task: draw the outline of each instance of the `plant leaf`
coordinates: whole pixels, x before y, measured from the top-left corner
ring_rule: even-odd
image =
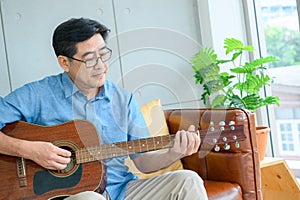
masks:
[[[230,102],[229,107],[245,108],[244,102],[243,101],[239,96],[234,94],[235,95],[230,96],[230,100],[229,98]]]
[[[266,57],[259,58],[255,60],[250,63],[252,66],[260,66],[267,63],[279,61],[278,60],[276,57],[272,56],[268,56]]]
[[[226,55],[234,51],[241,50],[243,47],[243,43],[241,41],[234,38],[226,38],[224,41],[224,47],[226,51]]]
[[[270,85],[270,81],[271,81],[270,77],[268,75],[260,74],[262,75],[254,74],[248,74],[246,75],[246,79],[244,82],[240,82],[234,85],[235,88],[241,91],[247,92],[246,93],[247,95],[258,94],[261,88],[266,85]]]
[[[241,67],[237,67],[229,70],[232,72],[238,74],[242,74],[251,73],[256,70],[257,70],[257,67],[252,65],[251,63],[245,63],[245,65]]]
[[[242,50],[239,51],[233,54],[232,58],[231,59],[232,62],[242,54]]]
[[[204,47],[196,54],[194,56],[191,61],[191,62],[193,66],[192,66],[195,71],[199,71],[197,70],[202,69],[214,63],[216,63],[217,59],[217,55],[216,55],[214,50],[208,47]]]
[[[272,96],[267,96],[264,100],[264,105],[267,105],[274,104],[279,107],[280,105],[279,101],[279,97],[275,96],[276,97]]]
[[[243,99],[244,104],[246,109],[247,109],[252,111],[262,106],[262,98],[255,94],[251,95],[249,95],[244,98]]]
[[[243,49],[244,50],[249,52],[253,52],[254,51],[254,47],[250,45],[246,46],[244,46]]]
[[[212,102],[210,107],[213,108],[225,108],[225,102],[227,98],[226,97],[224,94],[219,94],[221,95],[217,95]]]

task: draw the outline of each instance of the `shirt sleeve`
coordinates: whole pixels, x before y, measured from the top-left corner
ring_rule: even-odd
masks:
[[[35,111],[37,106],[36,103],[36,99],[35,97],[37,92],[35,92],[33,88],[28,85],[24,85],[24,86],[12,92],[5,97],[4,98],[0,97],[0,129],[2,129],[6,124],[21,120],[28,121],[30,122],[35,115]]]

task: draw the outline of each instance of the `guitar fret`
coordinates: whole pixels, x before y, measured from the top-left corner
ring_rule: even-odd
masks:
[[[105,150],[104,151],[105,159],[111,158],[109,156],[110,150],[109,146],[106,144],[105,146],[104,144]]]
[[[120,142],[116,143],[116,155],[117,157],[120,156],[128,155],[127,146],[127,142]],[[125,146],[126,144],[126,147]]]
[[[147,145],[148,151],[155,150],[156,149],[153,141],[153,138],[148,138],[147,141],[148,141]]]
[[[134,153],[134,142],[132,141],[127,142],[129,143],[129,147],[127,144],[127,150],[128,154]]]
[[[149,151],[149,146],[148,141],[150,140],[146,139],[145,138],[145,143],[146,147],[145,145],[146,151]]]
[[[103,145],[100,146],[101,156],[102,154],[101,158],[103,159],[106,159],[107,158],[107,154],[106,145],[101,144]]]
[[[142,152],[141,144],[141,140],[138,140],[139,146],[138,144],[139,148],[139,152]]]
[[[92,161],[93,157],[92,155],[93,149],[93,147],[87,147],[87,152],[86,150],[87,158],[87,162]]]
[[[142,142],[141,147],[141,152],[143,152],[147,151],[147,147],[145,143],[146,143],[145,139],[141,139],[140,141]]]
[[[155,138],[151,138],[152,140],[152,142],[153,150],[157,150],[157,147],[155,142]]]
[[[115,144],[115,153],[114,157],[122,156],[122,149],[120,148],[122,145],[123,144],[119,142]]]
[[[116,156],[116,152],[115,154],[116,150],[115,146],[116,145],[112,144],[110,146],[111,157],[115,157]]]
[[[101,152],[99,147],[96,147],[96,156],[95,154],[96,160],[101,160]]]
[[[106,145],[102,145],[102,147],[101,151],[103,155],[103,159],[107,159],[107,146]]]
[[[161,140],[160,143],[161,141],[161,146],[163,146],[163,139],[161,135],[160,140]]]
[[[131,142],[127,142],[126,145],[127,154],[130,154],[132,150],[132,142],[130,141]]]
[[[153,138],[155,146],[155,149],[160,149],[162,146],[162,137],[160,136],[158,137]]]

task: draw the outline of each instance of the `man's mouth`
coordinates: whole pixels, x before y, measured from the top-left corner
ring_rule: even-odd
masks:
[[[98,78],[102,79],[105,73],[104,70],[103,72],[99,72],[91,75],[93,76],[91,77]]]

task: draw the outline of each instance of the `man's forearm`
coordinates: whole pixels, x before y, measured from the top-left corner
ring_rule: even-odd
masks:
[[[6,135],[2,132],[0,130],[0,154],[10,155],[13,156],[23,157],[27,154],[25,153],[26,148],[24,148],[24,146],[27,141],[22,140],[10,137]]]
[[[176,161],[182,157],[182,154],[178,154],[172,153],[173,152],[166,150],[168,151],[160,151],[144,153],[144,154],[134,159],[135,164],[138,169],[142,172],[145,173],[149,173],[165,168],[169,166]]]

